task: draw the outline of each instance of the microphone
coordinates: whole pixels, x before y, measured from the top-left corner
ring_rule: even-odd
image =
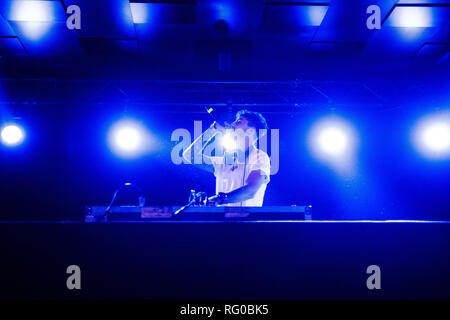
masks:
[[[213,121],[218,122],[216,115],[216,111],[211,107],[207,108],[209,107],[205,106],[205,109],[210,116],[213,120]]]
[[[206,142],[201,149],[200,152],[203,153],[203,152],[206,148],[216,137],[219,133],[217,130]]]
[[[208,202],[214,202],[212,203],[218,202],[219,196],[220,195],[215,195],[213,196],[212,196],[208,198]]]
[[[200,152],[203,152],[206,147],[213,141],[219,133],[219,132],[215,126],[215,123],[217,123],[223,127],[226,128],[228,127],[222,121],[218,120],[219,118],[217,111],[214,108],[205,106],[206,107],[204,107],[206,111],[212,119],[214,124],[209,127],[212,128],[216,129],[216,132],[213,133],[211,137],[209,137],[205,144],[203,146]]]
[[[230,125],[226,125],[224,121],[220,120],[221,117],[220,117],[218,113],[215,109],[211,107],[206,107],[205,105],[205,109],[212,119],[212,120],[220,125],[225,128],[228,128],[229,126]]]
[[[138,193],[139,194],[138,199],[138,203],[140,207],[144,207],[145,205],[146,200],[143,193],[142,189],[138,186],[130,182],[123,182],[116,190],[109,205],[106,208],[104,214],[100,216],[99,220],[106,218],[110,212],[117,197],[120,192],[121,191],[126,188],[131,188],[135,189]]]

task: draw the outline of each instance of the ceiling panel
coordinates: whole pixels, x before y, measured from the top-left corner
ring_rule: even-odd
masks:
[[[314,41],[310,43],[309,50],[310,54],[317,58],[327,58],[327,57],[335,59],[337,58],[352,59],[359,56],[367,44],[366,42],[324,42]]]
[[[438,62],[440,64],[445,64],[449,65],[450,63],[450,52],[448,47],[447,50],[447,51]]]
[[[16,35],[14,31],[10,26],[7,21],[7,19],[6,21],[0,13],[0,36],[14,36]]]
[[[399,4],[449,4],[450,2],[449,0],[399,0],[398,3]]]
[[[441,58],[445,54],[448,49],[448,44],[442,43],[424,43],[419,49],[416,53],[416,58],[429,59],[433,59],[437,60]]]
[[[139,24],[143,23],[158,24],[194,24],[196,21],[196,2],[182,2],[168,3],[166,2],[162,3],[154,2],[150,3],[136,2],[129,1],[134,23]]]
[[[134,54],[138,52],[138,40],[123,40],[109,39],[87,38],[79,38],[80,44],[84,51],[84,52],[97,55],[107,56],[121,54]]]
[[[61,1],[53,0],[6,0],[4,6],[1,7],[4,15],[7,20],[13,21],[48,22],[64,22],[67,17],[64,6]]]
[[[0,37],[0,56],[6,56],[20,54],[26,54],[26,52],[24,48],[17,37]]]
[[[65,57],[68,61],[75,55],[81,53],[80,47],[75,32],[67,28],[65,23],[43,22],[10,21],[10,24],[15,31],[29,54],[33,56],[60,56],[63,60]]]
[[[394,59],[401,60],[407,58],[412,58],[423,43],[428,42],[432,39],[438,31],[438,28],[411,28],[389,27],[382,27],[371,39],[364,51],[365,56],[375,62],[377,61],[381,62],[384,59]]]
[[[239,0],[199,0],[197,3],[197,15],[198,37],[204,40],[210,39],[245,40],[251,40],[256,32],[261,23],[261,18],[264,5],[264,0],[245,1]]]
[[[265,4],[262,16],[261,29],[263,32],[276,33],[299,33],[304,26],[315,27],[320,26],[330,6],[327,4],[283,3],[275,2],[271,2]]]
[[[408,6],[406,3],[401,5],[396,5],[384,22],[382,26],[401,27],[436,27],[448,23],[450,16],[450,6],[426,5],[414,5]]]
[[[65,6],[74,5],[78,5],[81,10],[81,30],[77,31],[80,37],[114,39],[135,39],[136,35],[129,2],[128,0],[64,0]]]
[[[330,3],[330,7],[314,38],[314,41],[336,41],[343,42],[366,41],[378,30],[368,30],[366,23],[369,16],[366,12],[368,7],[371,5],[376,5],[380,7],[381,15],[385,12],[387,13],[393,6],[397,0],[360,0],[358,1],[333,1]]]

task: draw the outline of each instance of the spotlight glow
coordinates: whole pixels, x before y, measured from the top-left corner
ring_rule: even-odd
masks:
[[[47,22],[19,22],[18,27],[23,35],[25,37],[30,40],[35,41],[41,40],[45,38],[51,29],[53,25],[53,23]]]
[[[212,10],[212,14],[215,18],[217,20],[224,20],[228,23],[232,21],[233,19],[233,13],[235,13],[233,9],[234,9],[230,3],[223,2],[219,2],[215,1],[217,2],[210,2],[210,6]]]
[[[19,35],[29,40],[34,41],[42,40],[48,35],[55,23],[60,22],[66,22],[67,16],[61,1],[44,1],[16,0],[10,2],[9,6],[6,6],[5,10],[7,19],[13,23],[14,27],[18,29]]]
[[[437,152],[441,152],[447,150],[450,146],[450,128],[448,124],[442,123],[438,123],[433,125],[426,129],[423,133],[423,139],[425,144],[432,150]]]
[[[421,120],[414,131],[414,142],[419,152],[430,158],[450,158],[450,111],[436,115],[429,116]]]
[[[147,3],[130,3],[130,6],[133,19],[133,22],[137,24],[146,23],[150,23],[151,21],[152,5],[153,4]]]
[[[318,142],[319,146],[324,153],[334,156],[339,156],[345,153],[347,149],[348,145],[348,138],[343,130],[337,127],[329,127],[324,129],[321,133],[320,131],[318,138]]]
[[[387,20],[387,25],[394,27],[405,27],[409,28],[420,27],[433,27],[434,25],[433,17],[435,13],[433,12],[433,8],[427,7],[396,7],[391,14]]]
[[[221,142],[223,147],[228,151],[231,151],[236,150],[237,146],[236,139],[235,141],[235,136],[228,132],[222,137],[222,138]]]
[[[130,127],[123,127],[125,128],[120,128],[115,135],[116,142],[119,148],[120,148],[126,151],[131,151],[135,150],[140,146],[141,142],[141,137],[139,132],[136,128]]]
[[[329,6],[327,5],[313,5],[311,6],[305,6],[306,12],[301,15],[301,21],[306,21],[308,26],[320,26],[327,12]],[[301,7],[303,6],[298,6]]]
[[[15,146],[19,144],[24,140],[25,136],[24,131],[20,126],[13,124],[9,125],[7,125],[2,128],[1,133],[1,139],[3,143],[4,144],[8,146]]]
[[[126,158],[135,158],[145,153],[149,149],[150,143],[150,139],[149,134],[144,126],[137,122],[132,120],[122,120],[113,125],[109,132],[108,141],[110,147],[113,152],[119,156]]]
[[[313,126],[309,134],[308,141],[309,149],[316,158],[321,161],[332,167],[342,175],[349,175],[353,174],[355,167],[355,153],[357,145],[357,139],[355,131],[352,126],[342,119],[335,116],[331,116],[320,120]]]
[[[9,11],[8,16],[8,20],[15,21],[40,22],[47,22],[64,21],[67,17],[64,11],[64,7],[60,1],[41,1],[17,0],[12,2]]]

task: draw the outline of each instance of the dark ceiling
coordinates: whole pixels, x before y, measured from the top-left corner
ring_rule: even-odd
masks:
[[[33,1],[33,6],[22,0],[0,0],[0,104],[15,109],[63,105],[107,106],[112,103],[167,106],[166,110],[199,111],[205,105],[257,107],[268,112],[292,112],[310,107],[341,108],[346,106],[382,109],[398,108],[407,104],[425,102],[427,106],[440,105],[449,98],[449,68],[450,0],[343,0],[295,2],[291,1],[244,1],[228,0],[170,1],[94,0]],[[81,30],[70,30],[66,25],[66,8],[75,4],[81,9]],[[381,29],[369,29],[366,24],[370,4],[380,7]]]
[[[273,1],[213,0],[183,1],[73,0],[42,1],[51,12],[49,17],[37,18],[18,5],[23,0],[0,0],[0,51],[3,74],[5,78],[36,77],[76,77],[80,78],[181,79],[270,79],[323,78],[325,74],[336,79],[355,74],[370,77],[370,74],[393,75],[412,69],[429,70],[434,68],[448,70],[449,60],[450,5],[448,0],[348,0]],[[81,8],[81,30],[69,30],[66,25],[66,8],[74,4]],[[369,5],[378,5],[381,11],[382,29],[369,30],[365,24],[370,14],[366,13]]]

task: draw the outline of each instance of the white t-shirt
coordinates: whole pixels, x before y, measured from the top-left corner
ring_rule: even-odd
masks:
[[[230,158],[222,157],[210,157],[211,161],[214,167],[214,174],[216,178],[216,193],[223,192],[227,193],[245,185],[248,177],[252,171],[260,170],[266,174],[267,178],[264,184],[259,189],[253,198],[245,201],[231,204],[226,204],[223,206],[253,206],[258,207],[262,206],[265,192],[267,184],[270,180],[270,158],[264,151],[254,148],[250,153],[245,161],[230,161]]]

